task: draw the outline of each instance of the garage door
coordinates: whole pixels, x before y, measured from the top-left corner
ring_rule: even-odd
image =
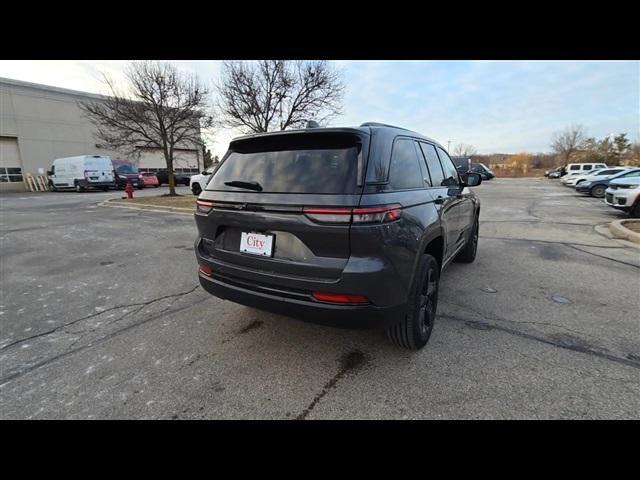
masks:
[[[22,167],[19,154],[17,138],[11,137],[0,137],[0,182],[4,183],[17,182],[22,182]]]

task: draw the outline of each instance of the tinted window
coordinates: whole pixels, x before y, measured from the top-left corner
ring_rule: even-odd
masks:
[[[640,176],[640,170],[636,171],[634,171],[624,174],[620,175],[618,178],[638,177]]]
[[[425,158],[431,179],[431,185],[434,187],[442,186],[444,179],[444,174],[439,160],[434,146],[433,145],[420,142],[420,146]]]
[[[580,170],[580,165],[573,165],[568,169],[573,170]]]
[[[460,182],[457,170],[454,165],[452,161],[448,155],[445,151],[438,147],[437,149],[441,162],[445,178],[443,184],[444,186],[451,187],[458,186]]]
[[[270,151],[231,151],[225,161],[221,164],[207,188],[209,190],[236,191],[250,191],[242,188],[225,185],[225,182],[235,181],[258,182],[265,193],[317,193],[322,194],[355,193],[357,186],[357,174],[359,147],[351,146],[340,148],[331,148],[289,149]]]
[[[407,139],[399,139],[394,142],[390,164],[389,185],[392,190],[398,190],[423,187],[422,174],[420,167],[419,161],[413,140]]]
[[[592,169],[592,165],[588,164],[590,165],[583,165],[583,170],[590,170]]]
[[[138,173],[137,167],[133,165],[129,164],[122,164],[117,166],[116,167],[116,172],[120,174],[133,174]]]

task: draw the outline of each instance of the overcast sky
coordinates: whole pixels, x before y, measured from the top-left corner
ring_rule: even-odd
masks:
[[[343,71],[347,86],[343,115],[332,122],[334,126],[358,125],[366,121],[389,123],[420,132],[446,145],[451,140],[451,147],[462,142],[474,145],[480,153],[514,153],[522,151],[537,152],[548,151],[552,133],[572,123],[582,123],[591,136],[601,137],[614,133],[627,132],[630,139],[638,142],[640,135],[640,62],[636,61],[335,61],[335,66]],[[98,93],[106,93],[100,82],[100,72],[106,72],[116,80],[123,81],[122,71],[125,61],[0,61],[0,76],[72,89]],[[174,61],[179,68],[196,74],[206,83],[220,78],[220,61]],[[229,140],[241,132],[218,130],[210,146],[214,154],[222,155],[226,150]]]

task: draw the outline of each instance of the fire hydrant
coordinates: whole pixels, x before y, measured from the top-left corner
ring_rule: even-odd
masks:
[[[128,181],[125,187],[124,191],[125,191],[127,195],[127,199],[133,199],[133,195],[134,189],[132,183],[129,181]]]

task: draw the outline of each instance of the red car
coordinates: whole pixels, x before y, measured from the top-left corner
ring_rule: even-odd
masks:
[[[144,183],[144,187],[152,187],[156,188],[159,187],[159,181],[157,177],[154,173],[147,172],[143,172],[145,173],[142,173],[142,178]]]

